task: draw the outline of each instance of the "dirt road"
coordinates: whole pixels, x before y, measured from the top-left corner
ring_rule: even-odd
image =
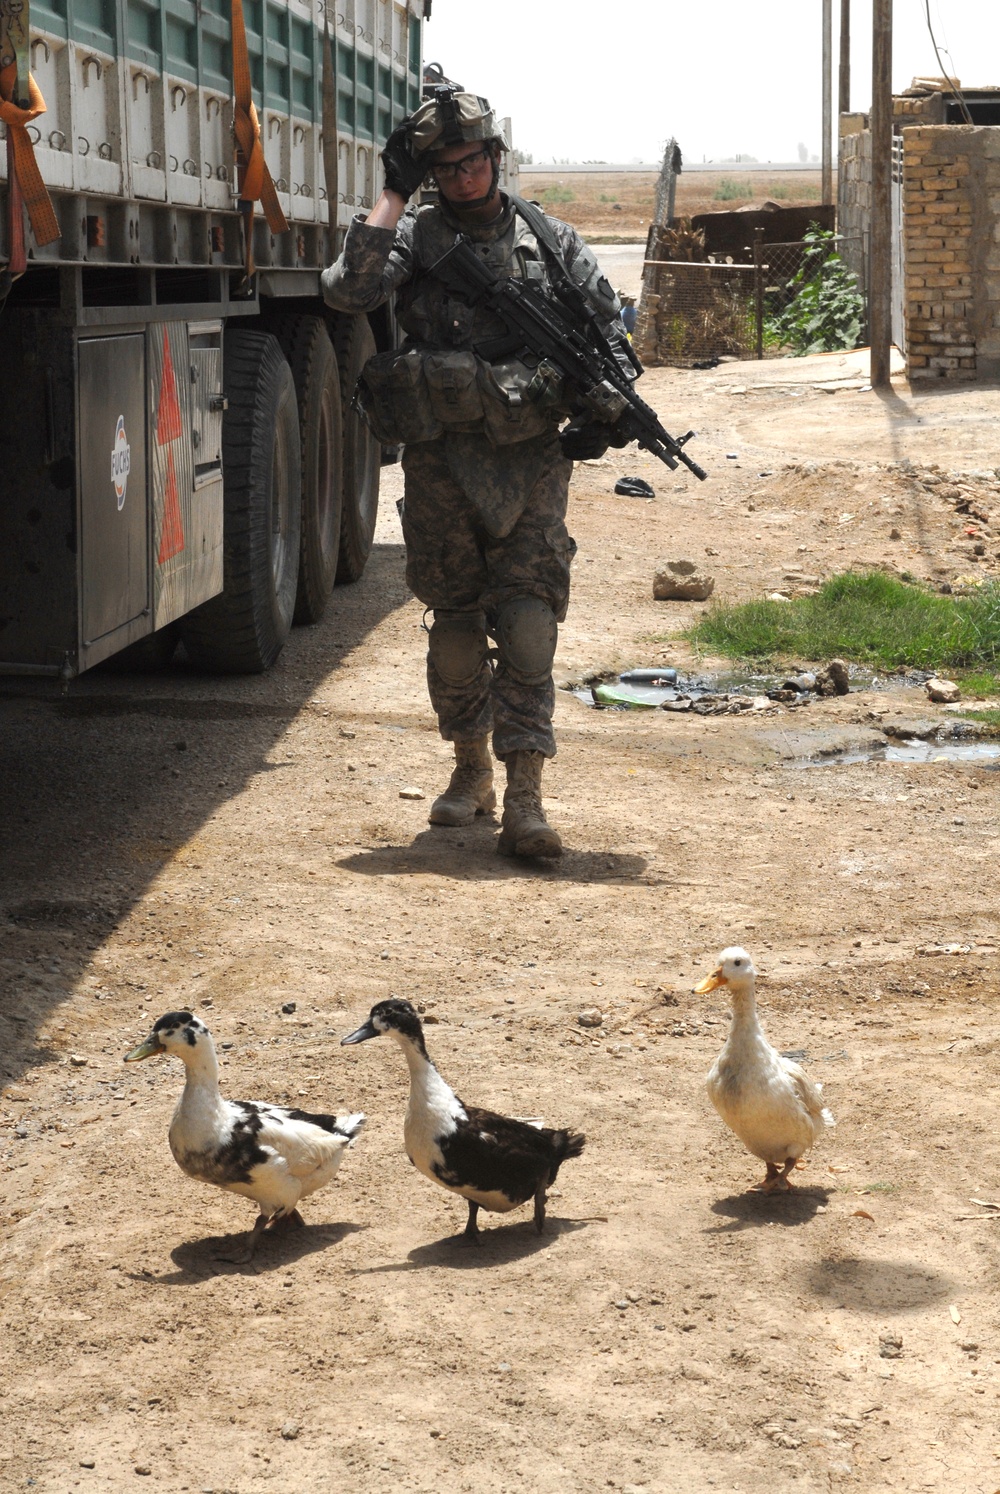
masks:
[[[371,568],[318,628],[297,631],[272,675],[247,681],[201,679],[180,666],[157,678],[84,677],[63,697],[7,684],[0,695],[2,1067],[0,1107],[0,1487],[5,1490],[422,1491],[565,1491],[995,1490],[1000,1483],[998,1231],[998,1189],[995,869],[1000,842],[996,773],[967,764],[872,761],[804,767],[815,745],[881,743],[894,720],[933,715],[918,691],[869,692],[791,712],[711,718],[595,711],[562,693],[547,804],[569,847],[554,867],[520,866],[495,856],[496,824],[431,831],[425,813],[448,768],[424,701],[421,609],[406,592],[391,472]],[[626,665],[693,660],[670,636],[698,609],[651,600],[655,563],[681,554],[712,568],[723,598],[800,587],[849,565],[880,564],[940,581],[1000,565],[1000,488],[993,473],[999,392],[863,393],[857,359],[651,372],[643,390],[671,428],[699,427],[705,486],[628,453],[577,469],[569,521],[580,547],[558,667],[565,682]],[[334,1185],[305,1203],[306,1228],[266,1237],[253,1269],[218,1260],[222,1239],[249,1226],[251,1205],[183,1178],[166,1148],[180,1066],[120,1062],[161,1012],[189,1005],[213,1027],[229,1095],[364,1109],[371,1121]],[[392,991],[422,1004],[432,1056],[465,1099],[588,1133],[585,1155],[564,1167],[541,1239],[524,1213],[493,1220],[478,1252],[453,1241],[465,1210],[411,1169],[401,1149],[406,1070],[389,1043],[341,1049],[337,1041]],[[777,1047],[802,1050],[837,1119],[790,1198],[749,1193],[759,1169],[709,1107],[703,1079],[727,1029],[724,993],[690,994],[723,945],[740,942],[757,960],[764,1022]],[[655,501],[614,497],[621,470],[650,478]],[[975,560],[963,495],[983,514],[988,554]],[[604,1023],[584,1030],[576,1016],[596,1005]]]

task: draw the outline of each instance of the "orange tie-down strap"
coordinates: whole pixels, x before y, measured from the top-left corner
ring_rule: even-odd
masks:
[[[287,232],[288,225],[279,203],[276,190],[265,159],[258,116],[252,98],[250,69],[242,0],[232,0],[232,52],[234,83],[234,132],[236,139],[240,206],[245,218],[246,230],[246,271],[248,279],[254,272],[252,245],[253,203],[259,200],[272,233]]]
[[[21,109],[13,101],[17,65],[12,63],[0,70],[0,118],[7,127],[10,147],[9,159],[28,213],[33,234],[37,245],[42,246],[60,238],[61,232],[49,194],[42,179],[27,126],[46,110],[44,99],[33,77],[29,77],[29,108]]]

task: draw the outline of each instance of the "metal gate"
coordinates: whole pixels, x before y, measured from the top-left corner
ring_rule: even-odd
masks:
[[[905,312],[905,266],[903,240],[903,151],[902,136],[894,135],[892,143],[891,187],[891,340],[905,356],[906,323]]]

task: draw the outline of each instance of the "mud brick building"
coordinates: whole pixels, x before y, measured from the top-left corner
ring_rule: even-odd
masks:
[[[910,379],[976,380],[1000,377],[1000,89],[981,89],[962,93],[974,123],[963,123],[962,109],[953,93],[919,84],[894,100],[893,201],[894,224],[893,339],[905,354]],[[871,210],[871,138],[866,115],[841,116],[838,216],[840,233],[868,236]]]

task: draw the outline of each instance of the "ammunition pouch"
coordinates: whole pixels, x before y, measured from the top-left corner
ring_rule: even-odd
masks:
[[[385,445],[425,442],[439,438],[447,430],[482,433],[496,446],[515,444],[554,430],[566,410],[561,401],[563,381],[544,361],[535,368],[514,357],[491,364],[470,350],[431,351],[412,348],[377,354],[367,362],[358,380],[353,403],[377,439]]]

